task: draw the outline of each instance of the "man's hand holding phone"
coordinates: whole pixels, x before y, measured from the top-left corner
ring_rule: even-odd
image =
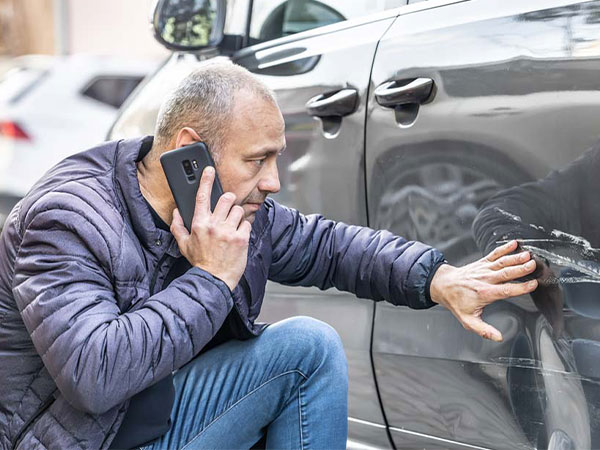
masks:
[[[193,266],[201,268],[225,282],[232,291],[237,285],[245,270],[247,262],[248,244],[252,225],[244,219],[244,209],[240,206],[234,204],[236,199],[234,194],[230,192],[224,193],[211,214],[210,201],[212,188],[215,177],[215,169],[207,166],[203,171],[196,197],[195,209],[190,233],[186,228],[178,210],[174,209],[171,231],[175,238],[182,254]]]

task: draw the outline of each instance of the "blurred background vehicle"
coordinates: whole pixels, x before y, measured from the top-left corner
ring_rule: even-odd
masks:
[[[64,57],[33,56],[16,58],[9,69],[0,76],[0,197],[3,203],[1,214],[8,212],[12,207],[50,167],[67,156],[95,145],[102,141],[115,118],[118,109],[145,76],[156,68],[157,62],[119,57],[77,55]]]
[[[0,0],[0,228],[8,212],[40,176],[55,163],[69,154],[86,149],[102,141],[116,116],[118,108],[146,75],[155,71],[167,51],[151,37],[146,17],[140,10],[148,11],[153,0],[130,0],[125,3],[115,0],[96,1],[88,0]]]

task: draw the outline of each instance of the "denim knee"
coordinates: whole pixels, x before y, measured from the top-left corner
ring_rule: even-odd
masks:
[[[329,372],[338,379],[347,379],[347,362],[341,339],[335,329],[324,322],[310,317],[300,316],[286,319],[273,325],[274,330],[280,335],[282,345],[281,349],[287,354],[295,357],[300,365],[305,367],[312,372],[319,370]]]

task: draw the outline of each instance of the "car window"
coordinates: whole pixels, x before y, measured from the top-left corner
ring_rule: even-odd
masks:
[[[81,95],[94,99],[112,107],[119,108],[135,88],[144,78],[140,76],[100,76],[91,80],[81,93]]]
[[[250,43],[253,44],[270,40],[338,22],[405,5],[407,0],[358,0],[350,2],[346,0],[255,0],[253,6],[250,30]]]

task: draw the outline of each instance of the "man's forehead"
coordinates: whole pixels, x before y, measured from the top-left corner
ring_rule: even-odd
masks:
[[[286,146],[285,139],[275,142],[266,142],[262,143],[258,142],[253,145],[242,146],[241,151],[243,152],[243,156],[248,157],[258,157],[279,154],[286,150]]]
[[[236,99],[236,104],[227,130],[228,140],[245,153],[260,153],[281,152],[285,146],[285,123],[278,107],[274,102],[254,94],[244,96],[237,94]]]
[[[240,110],[241,109],[248,109],[252,110],[265,108],[269,109],[273,108],[279,112],[279,107],[273,98],[269,97],[265,94],[258,93],[251,90],[242,88],[235,93],[233,99],[234,109]]]

